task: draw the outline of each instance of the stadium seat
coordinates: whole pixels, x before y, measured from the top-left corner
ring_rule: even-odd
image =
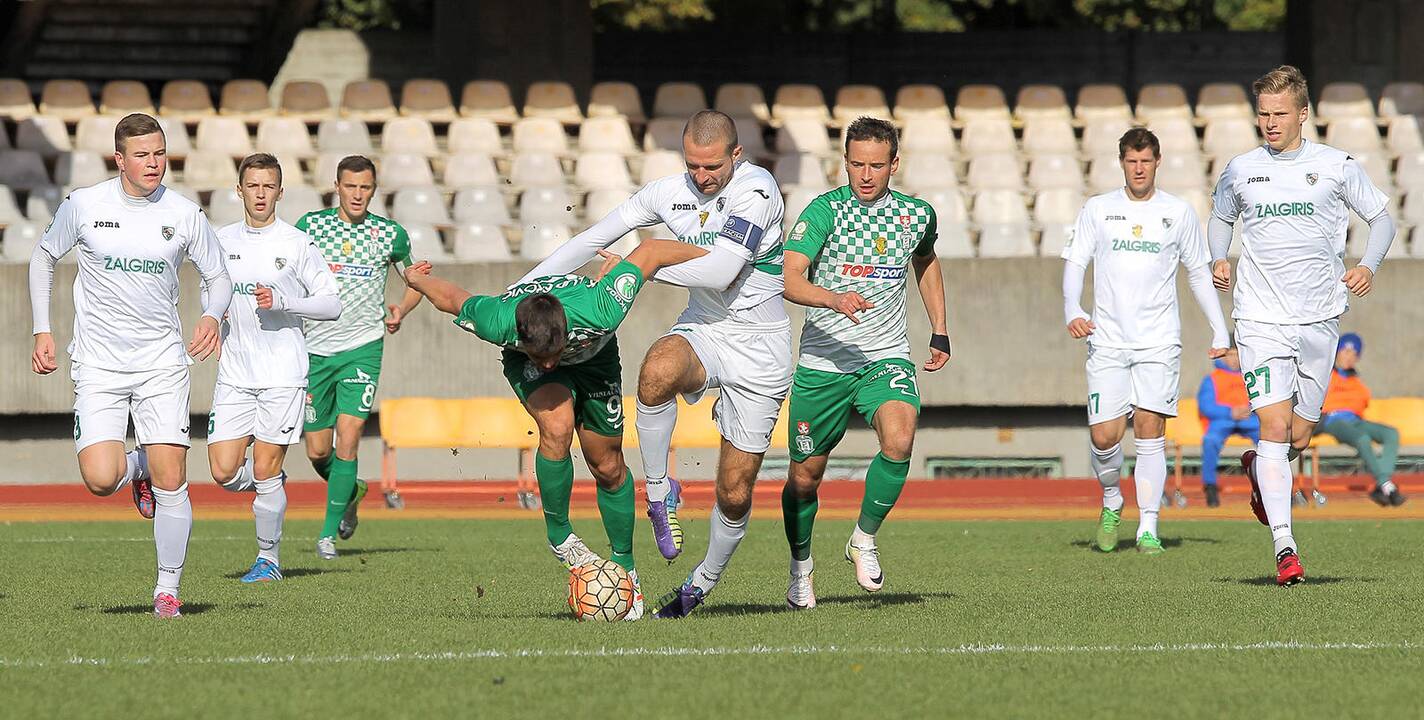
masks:
[[[455,193],[452,204],[452,213],[456,224],[481,223],[499,225],[509,225],[513,223],[499,187],[489,187],[470,187],[462,188]]]
[[[916,194],[925,191],[946,188],[956,188],[959,183],[958,175],[954,161],[943,155],[920,153],[901,158],[895,179],[900,186]]]
[[[1096,155],[1091,160],[1087,177],[1088,193],[1095,195],[1124,186],[1124,177],[1121,165],[1115,149],[1111,155]]]
[[[1069,233],[1075,225],[1077,216],[1084,204],[1084,199],[1081,190],[1066,188],[1043,190],[1036,195],[1034,203],[1033,220],[1040,230],[1039,254],[1043,257],[1059,257],[1066,244]]]
[[[429,260],[434,262],[454,260],[453,255],[445,248],[440,230],[435,225],[422,222],[411,222],[401,221],[397,218],[406,231],[409,239],[411,256],[414,261]]]
[[[1308,120],[1302,125],[1302,138],[1315,142],[1320,142],[1320,137],[1317,128],[1313,110],[1309,116]]]
[[[889,120],[891,113],[885,96],[881,88],[871,85],[846,85],[838,89],[832,115],[832,119],[837,126],[847,126],[856,119],[862,116]]]
[[[8,224],[0,237],[0,259],[10,263],[29,263],[35,247],[42,237],[47,223],[26,221],[16,221]]]
[[[1362,167],[1372,182],[1389,197],[1394,193],[1394,183],[1390,171],[1390,165],[1389,160],[1381,150],[1374,152],[1351,152],[1352,156]]]
[[[681,153],[668,150],[660,150],[645,154],[639,177],[639,183],[646,184],[665,176],[681,174],[687,170]]]
[[[985,84],[970,84],[962,87],[957,94],[954,109],[954,118],[961,123],[984,121],[1007,124],[1011,122],[1011,115],[1004,94],[998,86]]]
[[[396,117],[397,113],[389,86],[384,80],[376,79],[350,81],[344,86],[340,107],[340,113],[342,117],[369,122],[386,122]]]
[[[616,153],[594,152],[582,154],[577,158],[574,175],[574,184],[586,190],[629,190],[633,188],[633,182],[624,156]]]
[[[450,213],[445,205],[443,196],[438,188],[431,186],[423,187],[408,187],[400,190],[394,194],[392,209],[395,220],[400,223],[424,223],[432,225],[450,225],[453,221]]]
[[[739,142],[743,148],[744,157],[753,160],[772,156],[765,144],[761,126],[756,119],[744,118],[734,118]]]
[[[1195,156],[1200,154],[1200,145],[1196,132],[1196,128],[1190,119],[1169,116],[1156,118],[1150,128],[1158,138],[1163,155],[1190,155]]]
[[[1034,243],[1030,225],[1021,223],[1005,224],[995,224],[981,225],[978,246],[980,258],[1006,258],[1035,257],[1038,253]]]
[[[242,222],[245,217],[243,201],[236,190],[229,188],[213,190],[207,208],[208,219],[215,229],[237,222]]]
[[[1378,128],[1374,119],[1347,114],[1338,116],[1327,126],[1325,143],[1350,153],[1378,153],[1382,151],[1382,143]]]
[[[443,175],[443,183],[445,187],[454,189],[478,186],[498,186],[501,182],[493,157],[483,153],[471,152],[448,155],[446,160]]]
[[[935,244],[935,253],[938,257],[950,259],[966,259],[975,257],[974,241],[968,223],[951,223],[939,222],[938,227],[938,238]]]
[[[183,159],[192,149],[191,138],[185,124],[180,121],[161,116],[156,119],[164,133],[167,153],[170,159]],[[110,144],[112,144],[112,129],[110,133]]]
[[[571,225],[575,223],[575,204],[567,191],[561,186],[553,187],[530,187],[520,194],[519,209],[519,221],[526,226],[537,223],[554,223],[564,225]]]
[[[514,153],[543,153],[557,155],[569,155],[568,137],[562,124],[552,117],[527,117],[514,124],[512,135],[512,148]]]
[[[1014,190],[994,189],[976,193],[971,213],[972,222],[980,225],[997,224],[1028,224],[1029,218],[1022,193]]]
[[[1215,82],[1205,84],[1198,93],[1195,115],[1198,119],[1206,122],[1208,126],[1220,120],[1229,119],[1244,119],[1250,121],[1254,116],[1253,106],[1241,85],[1230,82]]]
[[[1017,94],[1014,111],[1014,118],[1025,123],[1047,120],[1072,120],[1072,113],[1067,103],[1066,96],[1062,88],[1056,85],[1040,84],[1031,84],[1021,87]]]
[[[1196,188],[1173,193],[1192,206],[1191,207],[1204,234],[1210,211],[1210,202],[1209,191],[1207,187]]]
[[[132,80],[112,80],[104,84],[100,94],[99,113],[121,116],[136,112],[155,115],[156,111],[149,90],[143,83]]]
[[[941,227],[946,224],[963,224],[969,222],[969,216],[967,204],[961,191],[956,187],[944,187],[923,192],[917,195],[928,203],[935,209],[937,220]]]
[[[1192,112],[1185,90],[1177,83],[1152,83],[1143,86],[1138,93],[1136,114],[1139,121],[1148,126],[1166,119],[1175,119],[1192,120]]]
[[[236,167],[232,155],[228,152],[197,149],[188,155],[184,164],[183,183],[199,192],[234,188],[237,183]]]
[[[504,82],[497,80],[473,80],[466,83],[462,90],[460,105],[460,114],[465,117],[486,119],[502,125],[511,125],[519,119],[519,114],[514,105],[509,88]]]
[[[1046,154],[1054,155],[1063,154],[1074,154],[1078,152],[1077,141],[1070,118],[1066,114],[1061,117],[1045,117],[1033,116],[1024,123],[1022,141],[1024,153],[1030,156]]]
[[[527,260],[540,261],[546,258],[555,250],[564,244],[572,235],[568,224],[546,223],[531,224],[526,221],[523,225],[522,239],[520,247],[520,257]]]
[[[1396,167],[1395,180],[1397,185],[1401,190],[1411,193],[1417,190],[1424,189],[1424,150],[1417,150],[1413,152],[1401,154]]]
[[[1116,156],[1121,136],[1133,127],[1131,121],[1124,118],[1099,118],[1085,123],[1081,144],[1081,154],[1088,157],[1111,154]]]
[[[568,82],[558,81],[541,81],[530,84],[526,92],[523,114],[526,118],[538,117],[551,118],[565,125],[577,125],[582,122],[583,117],[572,86]]]
[[[0,118],[8,119],[12,122],[17,122],[33,115],[37,112],[34,102],[28,87],[24,81],[12,78],[0,78]]]
[[[469,153],[478,153],[496,157],[503,156],[505,152],[497,125],[491,120],[484,118],[461,118],[454,121],[448,126],[446,135],[448,152],[452,154]]]
[[[595,84],[591,91],[588,109],[588,119],[605,117],[622,118],[625,124],[640,125],[646,124],[647,120],[637,88],[632,83],[617,81],[606,81]]]
[[[298,119],[306,123],[316,123],[333,116],[334,111],[327,89],[322,83],[306,80],[298,80],[286,83],[283,87],[279,103],[279,113],[284,116]]]
[[[953,133],[949,116],[913,115],[904,123],[900,138],[900,150],[903,155],[923,153],[938,154],[953,157],[958,154],[958,146]]]
[[[1121,86],[1114,84],[1089,84],[1083,86],[1079,91],[1074,112],[1076,118],[1085,125],[1104,120],[1114,120],[1131,121],[1133,116],[1124,91]]]
[[[1402,155],[1424,150],[1424,139],[1421,135],[1418,116],[1413,115],[1398,115],[1389,119],[1386,141],[1387,146],[1391,154]]]
[[[371,137],[364,121],[341,118],[329,118],[320,122],[317,133],[317,146],[321,153],[337,153],[370,155],[374,149]]]
[[[498,224],[490,224],[471,222],[461,224],[456,230],[452,247],[454,257],[460,261],[471,262],[505,262],[513,259],[504,232]]]
[[[51,184],[41,155],[35,151],[25,150],[0,150],[0,184],[22,191]]]
[[[535,186],[562,185],[566,181],[563,168],[558,158],[549,153],[524,153],[514,157],[511,166],[509,180],[515,186],[521,188]]]
[[[783,232],[787,234],[798,220],[800,216],[815,198],[822,194],[823,190],[810,188],[798,187],[786,195],[784,201]]]
[[[168,182],[165,177],[164,187],[166,192],[172,192],[201,206],[203,204],[201,197],[195,189],[183,183],[173,182]]]
[[[309,185],[308,178],[304,165],[303,158],[291,153],[281,152],[270,153],[276,158],[282,171],[282,181],[285,188]]]
[[[284,187],[282,197],[277,206],[277,215],[286,222],[294,224],[307,212],[324,207],[320,192],[315,188],[308,185],[295,185]]]
[[[1051,155],[1046,154],[1033,157],[1030,162],[1028,177],[1028,186],[1038,191],[1053,189],[1069,189],[1081,192],[1084,186],[1083,174],[1077,158],[1076,154],[1061,154]]]
[[[773,122],[784,123],[790,120],[806,120],[813,121],[825,126],[831,124],[831,117],[821,89],[814,85],[793,83],[782,85],[776,89],[771,110]]]
[[[302,120],[292,117],[266,117],[258,123],[255,146],[257,151],[280,155],[288,155],[304,158],[314,158],[317,153],[306,125]]]
[[[337,170],[340,162],[348,153],[328,153],[324,152],[319,154],[313,172],[314,184],[329,193],[334,186]]]
[[[423,119],[430,122],[449,123],[457,117],[449,89],[442,80],[422,78],[407,80],[402,88],[399,111],[402,116]]]
[[[1012,127],[1006,119],[996,120],[970,114],[977,118],[965,123],[960,140],[960,147],[964,154],[971,158],[979,155],[1017,153],[1017,144]]]
[[[114,129],[120,117],[111,115],[97,115],[81,120],[77,125],[74,144],[74,150],[80,152],[90,152],[111,155],[114,151]]]
[[[896,93],[895,104],[892,113],[898,122],[907,123],[912,119],[927,118],[950,118],[950,111],[943,91],[939,86],[924,84],[913,84],[900,87]]]
[[[159,114],[171,120],[187,122],[196,122],[199,118],[216,114],[207,86],[203,83],[195,80],[173,80],[166,83],[161,90],[160,97]]]
[[[1022,173],[1017,155],[1004,153],[1002,154],[987,154],[976,156],[970,161],[966,178],[969,189],[973,192],[989,190],[1008,190],[1021,191],[1024,186]]]
[[[435,133],[430,121],[422,117],[398,117],[386,122],[382,127],[381,142],[382,153],[402,153],[434,157],[442,154],[436,144]]]
[[[53,217],[58,207],[67,194],[64,188],[51,184],[46,184],[30,188],[26,203],[26,216],[32,221],[47,224]]]
[[[222,115],[236,117],[253,124],[261,119],[272,115],[274,111],[271,105],[269,90],[263,81],[249,79],[235,79],[225,83],[220,92],[219,113]]]
[[[64,152],[68,152],[73,149],[65,122],[57,117],[40,114],[30,117],[20,122],[16,128],[15,148],[21,150],[32,150],[47,158],[53,158]]]
[[[200,119],[196,135],[196,149],[205,152],[221,152],[236,158],[241,158],[252,153],[253,149],[246,125],[243,120],[233,117],[211,116]]]
[[[825,122],[814,120],[810,118],[793,116],[782,121],[781,127],[777,130],[775,151],[781,155],[799,153],[826,156],[834,154],[830,141]]]
[[[41,98],[38,108],[39,114],[55,117],[67,122],[76,122],[80,119],[97,113],[87,85],[80,80],[48,80],[43,87]]]
[[[1379,103],[1379,115],[1383,118],[1391,118],[1407,115],[1424,115],[1424,83],[1412,82],[1390,82],[1384,88]]]
[[[597,222],[614,210],[631,196],[629,192],[622,190],[596,190],[589,193],[585,200],[584,209],[585,224],[591,224]],[[636,232],[630,232],[618,239],[609,250],[626,256],[626,252],[632,249],[628,246],[636,247],[637,239]]]
[[[947,258],[972,258],[974,254],[974,245],[969,229],[967,208],[962,194],[958,188],[944,188],[923,192],[918,197],[930,203],[936,212],[939,237],[935,245],[936,256]]]
[[[436,185],[428,158],[413,154],[386,154],[379,159],[379,186],[388,192],[395,192],[408,187],[423,187]]]
[[[1375,117],[1375,110],[1367,90],[1360,82],[1333,82],[1325,85],[1320,94],[1315,115],[1318,121],[1328,126],[1338,120],[1346,118],[1362,118],[1373,121]]]
[[[693,114],[708,107],[706,96],[700,85],[690,82],[664,82],[657,87],[654,99],[653,118],[672,118],[684,123]]]
[[[1157,185],[1170,193],[1177,194],[1190,190],[1201,190],[1207,186],[1206,169],[1198,156],[1179,154],[1164,154],[1157,172],[1156,179]]]
[[[686,123],[686,119],[670,118],[654,118],[649,123],[645,132],[643,146],[644,152],[653,152],[663,150],[682,152],[681,138]]]
[[[725,83],[718,87],[715,96],[714,108],[736,119],[751,119],[762,125],[769,124],[771,120],[771,113],[764,94],[760,86],[747,83]]]
[[[1210,122],[1205,128],[1202,146],[1204,153],[1214,158],[1228,159],[1261,146],[1255,123],[1248,118],[1230,117],[1223,117]]]
[[[628,122],[623,116],[606,116],[602,117],[591,117],[580,126],[578,138],[578,149],[583,152],[608,152],[628,155],[637,154],[637,148]]]
[[[24,221],[25,217],[18,205],[14,193],[7,187],[0,184],[0,226],[11,223]]]
[[[828,188],[828,180],[822,160],[815,156],[802,154],[780,156],[773,165],[773,174],[779,186],[785,191],[800,187],[823,190]]]
[[[105,181],[116,174],[110,171],[106,162],[105,156],[87,152],[67,152],[60,155],[55,165],[55,182],[67,188],[84,187]]]

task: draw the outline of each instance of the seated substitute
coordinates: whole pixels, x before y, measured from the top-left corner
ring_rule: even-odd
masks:
[[[1219,458],[1226,441],[1233,435],[1241,435],[1255,443],[1259,442],[1260,423],[1258,418],[1251,412],[1237,349],[1233,345],[1223,357],[1214,361],[1214,370],[1204,377],[1197,394],[1198,412],[1204,431],[1202,443],[1202,484],[1208,507],[1218,507],[1220,503],[1217,475]]]
[[[1399,434],[1396,428],[1364,420],[1363,415],[1371,399],[1370,391],[1358,374],[1356,367],[1363,348],[1362,338],[1357,333],[1345,333],[1340,339],[1332,372],[1324,403],[1324,412],[1320,432],[1330,434],[1342,443],[1355,448],[1366,469],[1375,478],[1376,486],[1369,494],[1371,499],[1381,506],[1401,506],[1406,500],[1392,480],[1399,448]],[[1376,454],[1374,443],[1380,444],[1380,450]]]

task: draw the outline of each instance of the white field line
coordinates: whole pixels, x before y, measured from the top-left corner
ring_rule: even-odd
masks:
[[[680,647],[569,649],[527,649],[373,653],[346,655],[266,655],[187,657],[131,657],[113,658],[74,656],[56,659],[0,658],[0,668],[101,667],[122,667],[160,665],[215,665],[232,666],[255,665],[333,665],[363,663],[456,663],[489,660],[552,659],[600,659],[644,657],[700,657],[858,655],[903,656],[1057,655],[1132,653],[1151,655],[1166,655],[1200,653],[1236,653],[1256,651],[1291,652],[1363,652],[1385,650],[1415,651],[1424,648],[1424,644],[1412,642],[1325,642],[1266,641],[1246,644],[1204,643],[1134,645],[1026,645],[980,644],[936,647],[898,646],[855,647],[831,645],[721,647],[697,648]]]

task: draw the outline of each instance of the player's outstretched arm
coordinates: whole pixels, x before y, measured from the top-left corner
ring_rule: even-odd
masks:
[[[933,372],[943,367],[950,360],[951,353],[947,329],[947,306],[942,272],[938,256],[931,252],[924,255],[918,255],[913,258],[912,262],[916,275],[918,289],[925,305],[931,327],[930,356],[924,367],[925,371]]]
[[[690,261],[708,255],[708,250],[691,244],[673,240],[649,239],[642,242],[625,259],[639,268],[646,279],[662,268]],[[605,250],[599,254],[609,258]]]
[[[451,315],[458,315],[463,305],[473,294],[448,281],[436,277],[431,274],[431,264],[427,261],[420,261],[406,270],[405,277],[410,290],[430,300],[437,309]]]
[[[514,285],[525,284],[538,278],[572,273],[595,257],[598,251],[606,248],[634,229],[624,219],[625,205],[631,214],[647,215],[648,211],[644,206],[647,199],[643,196],[648,192],[646,188],[616,207],[596,223],[568,240],[517,281]]]

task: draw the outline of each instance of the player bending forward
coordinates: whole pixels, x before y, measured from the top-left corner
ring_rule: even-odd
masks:
[[[555,556],[570,570],[600,559],[574,532],[568,517],[573,475],[570,447],[576,432],[597,488],[597,504],[612,551],[611,559],[629,571],[635,587],[635,602],[626,619],[640,619],[644,607],[632,553],[635,503],[633,481],[622,452],[623,421],[621,368],[615,333],[644,283],[658,268],[704,256],[703,249],[675,241],[653,240],[643,242],[626,260],[606,253],[601,280],[572,275],[542,277],[515,285],[500,296],[476,296],[449,282],[430,275],[430,263],[420,262],[406,273],[410,287],[428,297],[436,308],[455,317],[455,325],[503,348],[504,375],[539,429],[539,447],[535,461],[535,473],[541,495],[548,542]]]
[[[1320,416],[1338,343],[1340,316],[1348,309],[1347,290],[1361,298],[1370,291],[1374,275],[1392,243],[1395,228],[1387,209],[1387,197],[1370,182],[1361,165],[1345,152],[1301,138],[1302,125],[1309,120],[1307,81],[1298,69],[1283,65],[1254,82],[1258,126],[1267,144],[1231,159],[1217,184],[1208,232],[1215,283],[1223,292],[1231,288],[1232,268],[1228,257],[1235,220],[1242,219],[1243,239],[1233,310],[1243,375],[1251,408],[1260,419],[1260,439],[1255,450],[1244,453],[1241,461],[1252,483],[1251,507],[1258,520],[1272,529],[1278,584],[1288,587],[1305,579],[1291,525],[1292,459],[1307,446]],[[1350,210],[1369,222],[1369,236],[1362,260],[1347,272],[1343,263]]]
[[[306,234],[274,216],[282,191],[282,170],[277,160],[269,154],[254,154],[240,162],[238,191],[244,203],[245,220],[225,226],[217,232],[234,286],[234,297],[224,324],[224,350],[220,359],[208,430],[208,453],[213,479],[231,492],[255,491],[253,509],[258,550],[257,559],[241,580],[247,583],[282,579],[279,549],[286,506],[284,460],[288,446],[298,442],[302,421],[308,366],[302,321],[334,320],[341,314],[339,290],[327,263]],[[246,458],[247,445],[253,444],[252,458]]]
[[[218,242],[200,206],[161,185],[167,166],[165,137],[157,121],[144,114],[130,114],[116,123],[114,156],[119,177],[72,192],[60,206],[29,263],[35,342],[33,371],[46,375],[57,368],[48,312],[55,263],[72,249],[78,252],[78,272],[74,288],[74,335],[69,348],[75,392],[74,435],[81,477],[91,493],[105,497],[129,485],[141,515],[153,519],[158,571],[153,610],[160,619],[180,616],[179,589],[193,517],[186,480],[186,457],[189,444],[189,357],[205,359],[220,347],[219,322],[233,294]],[[178,312],[178,266],[185,256],[194,263],[207,289],[203,311],[185,355]],[[139,448],[126,454],[123,448],[131,416]]]
[[[868,593],[880,590],[885,581],[874,536],[895,504],[907,478],[920,403],[915,366],[911,361],[905,308],[907,265],[913,269],[931,324],[930,357],[924,368],[931,373],[945,366],[950,352],[943,281],[934,246],[937,237],[935,212],[928,203],[889,189],[889,182],[898,165],[898,136],[891,122],[861,117],[845,130],[845,166],[849,184],[815,198],[797,221],[786,244],[785,298],[809,308],[802,334],[801,355],[791,388],[789,438],[791,463],[781,502],[791,556],[787,604],[794,609],[814,608],[812,528],[818,507],[817,493],[830,453],[843,437],[853,408],[876,430],[880,451],[868,468],[859,518],[845,549],[845,559],[853,564],[857,581]]]
[[[1118,142],[1125,187],[1090,198],[1080,213],[1071,240],[1061,256],[1066,260],[1063,279],[1064,307],[1068,333],[1075,339],[1087,339],[1088,416],[1091,444],[1090,466],[1104,489],[1096,545],[1103,553],[1115,550],[1123,502],[1119,484],[1123,455],[1121,444],[1131,414],[1137,455],[1134,470],[1139,519],[1135,542],[1138,553],[1163,553],[1157,523],[1166,478],[1165,423],[1178,412],[1181,343],[1176,280],[1178,262],[1187,268],[1190,287],[1212,330],[1209,358],[1223,357],[1231,344],[1227,327],[1212,285],[1209,258],[1195,210],[1186,202],[1155,187],[1155,174],[1160,163],[1160,143],[1154,134],[1140,127],[1127,131]],[[1091,319],[1080,306],[1085,271],[1090,262],[1094,270],[1094,312]]]

